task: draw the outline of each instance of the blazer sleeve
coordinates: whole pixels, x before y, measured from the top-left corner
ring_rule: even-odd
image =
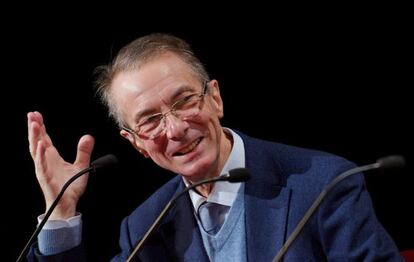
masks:
[[[27,260],[30,262],[54,262],[77,261],[82,262],[86,261],[86,258],[84,250],[82,245],[80,245],[76,247],[61,253],[54,255],[45,256],[40,253],[37,246],[37,242],[31,246],[31,247],[29,252],[27,256]]]

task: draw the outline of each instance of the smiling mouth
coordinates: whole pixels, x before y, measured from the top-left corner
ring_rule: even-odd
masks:
[[[181,156],[186,154],[194,150],[199,143],[201,142],[202,138],[203,137],[200,137],[188,146],[182,149],[178,152],[173,155],[174,156]]]

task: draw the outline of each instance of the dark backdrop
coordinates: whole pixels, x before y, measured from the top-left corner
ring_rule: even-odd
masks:
[[[266,14],[259,22],[249,16],[240,16],[236,19],[224,16],[217,21],[216,16],[207,12],[198,14],[199,20],[207,20],[207,25],[196,27],[192,16],[182,23],[172,23],[174,15],[160,23],[156,15],[147,18],[124,21],[122,16],[101,18],[81,23],[74,14],[62,17],[57,13],[42,17],[33,14],[22,23],[15,20],[3,22],[2,127],[3,148],[2,161],[3,171],[2,194],[3,206],[1,230],[6,242],[5,261],[15,259],[35,228],[37,215],[44,211],[43,199],[35,177],[27,143],[26,113],[35,109],[43,113],[48,130],[56,146],[67,160],[74,160],[77,142],[81,135],[89,133],[96,137],[95,158],[111,152],[119,157],[119,165],[112,170],[91,176],[87,191],[79,206],[84,218],[84,236],[89,256],[103,262],[116,253],[120,220],[172,176],[136,153],[126,140],[122,139],[112,122],[107,119],[105,110],[94,97],[92,72],[95,67],[108,62],[122,45],[149,32],[168,32],[184,38],[190,43],[206,66],[212,77],[219,80],[225,107],[224,125],[240,130],[249,135],[283,143],[327,151],[343,156],[360,165],[371,163],[379,157],[390,154],[403,154],[409,163],[404,170],[383,173],[373,172],[366,175],[367,184],[379,219],[401,249],[413,248],[413,215],[408,212],[413,200],[412,187],[412,126],[412,101],[410,93],[413,86],[412,75],[412,46],[405,17],[393,11],[391,17],[385,7],[382,13],[375,15],[367,8],[363,14],[343,12],[338,18],[336,12],[326,15],[289,16],[274,19]]]

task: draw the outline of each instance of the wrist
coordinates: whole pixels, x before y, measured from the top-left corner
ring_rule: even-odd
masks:
[[[76,205],[72,204],[66,204],[62,203],[57,205],[51,214],[49,218],[51,220],[64,220],[75,216],[76,214]],[[50,209],[50,205],[47,205],[46,212]]]

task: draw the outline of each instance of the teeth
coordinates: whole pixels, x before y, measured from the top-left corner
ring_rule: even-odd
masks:
[[[195,148],[201,140],[201,139],[202,138],[198,139],[192,143],[186,148],[185,148],[179,152],[181,153],[179,154],[185,154],[189,152]]]

